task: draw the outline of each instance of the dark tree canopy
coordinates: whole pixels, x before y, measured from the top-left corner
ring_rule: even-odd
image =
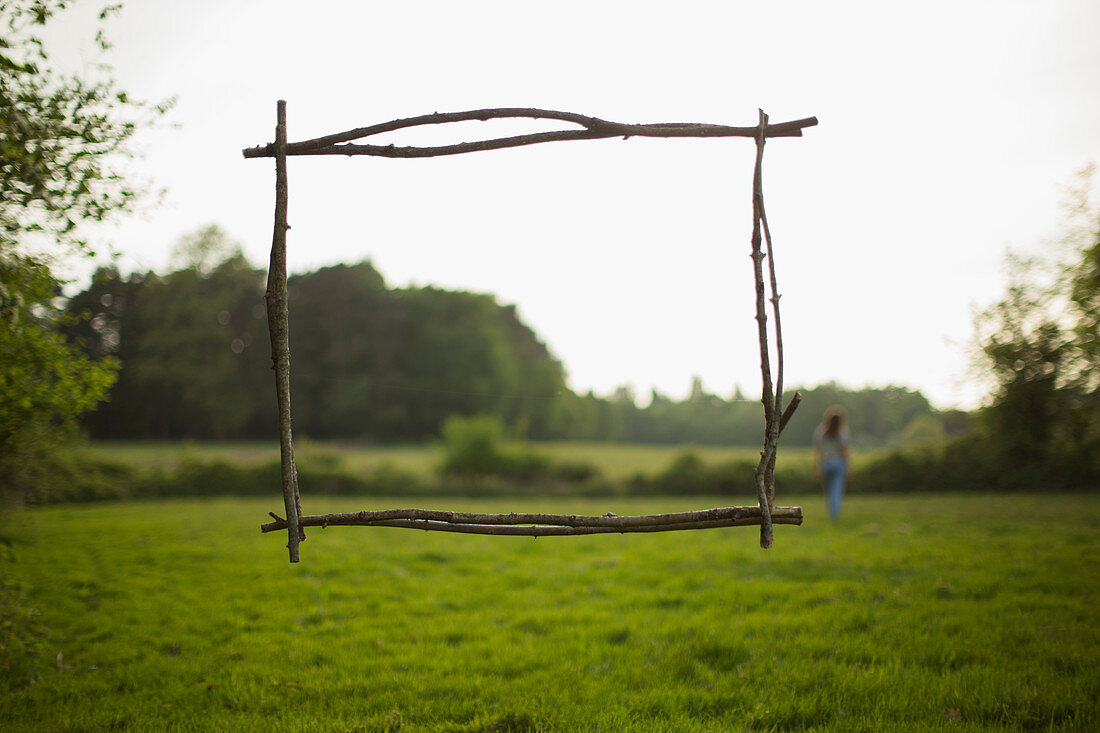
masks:
[[[656,392],[645,409],[636,405],[632,388],[622,387],[610,398],[576,394],[567,387],[563,366],[511,305],[500,305],[492,295],[424,287],[391,288],[371,262],[337,265],[292,276],[289,281],[295,429],[312,438],[407,442],[436,437],[449,415],[493,415],[515,436],[659,443],[756,444],[763,428],[758,401],[710,395],[697,378],[689,398],[675,401]],[[69,329],[70,336],[93,358],[115,357],[122,365],[111,399],[86,421],[94,437],[117,438],[271,438],[275,431],[275,419],[263,298],[263,272],[248,264],[220,230],[208,227],[184,239],[180,261],[191,263],[169,274],[123,274],[102,269],[88,289],[71,300],[70,309],[91,316],[83,325]],[[858,440],[865,446],[896,442],[913,422],[934,412],[922,394],[898,387],[853,391],[831,383],[804,391],[803,406],[783,436],[786,445],[807,445],[823,410],[834,402],[846,405]],[[221,253],[221,262],[207,257],[211,248]]]
[[[1020,480],[1036,483],[1100,482],[1100,284],[1100,210],[1089,203],[1089,185],[1094,168],[1082,170],[1079,184],[1070,196],[1071,221],[1065,238],[1069,254],[1060,260],[1009,256],[1010,282],[1004,297],[979,315],[979,367],[991,373],[995,386],[984,415],[994,459]],[[1052,271],[1056,274],[1050,285],[1041,284]]]
[[[510,306],[500,306],[493,296],[428,288],[390,289],[369,261],[353,265],[338,265],[290,277],[296,428],[305,435],[320,438],[350,438],[392,442],[418,440],[437,434],[444,419],[452,414],[497,414],[514,430],[542,438],[552,430],[553,403],[565,389],[563,369]],[[69,329],[70,337],[92,357],[114,356],[122,365],[111,400],[88,419],[89,428],[98,437],[216,438],[272,436],[275,424],[263,295],[263,273],[235,254],[211,268],[195,265],[164,275],[149,273],[123,276],[115,270],[101,269],[90,288],[71,299],[70,310],[91,314],[86,324]]]

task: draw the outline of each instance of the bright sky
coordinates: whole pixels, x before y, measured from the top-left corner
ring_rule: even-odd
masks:
[[[169,190],[163,207],[100,234],[116,244],[123,268],[162,268],[179,237],[211,222],[224,227],[256,264],[265,264],[271,236],[274,176],[272,160],[243,160],[240,149],[273,140],[276,99],[287,99],[291,141],[419,114],[505,106],[531,106],[575,112],[627,123],[688,121],[752,126],[759,106],[776,122],[816,115],[821,121],[802,138],[773,140],[766,146],[764,180],[783,307],[788,384],[904,385],[920,389],[939,407],[976,405],[983,388],[966,381],[972,309],[995,300],[1004,285],[1001,262],[1006,247],[1039,252],[1061,231],[1063,190],[1078,169],[1100,157],[1100,4],[1093,0],[957,0],[904,4],[869,1],[733,2],[374,2],[199,0],[183,3],[132,0],[108,28],[116,49],[108,56],[124,89],[147,100],[179,96],[171,120],[179,125],[142,138],[148,155],[132,168]],[[753,146],[751,140],[614,140],[559,143],[436,159],[290,158],[290,263],[293,272],[369,257],[392,285],[427,284],[492,292],[512,304],[563,361],[575,389],[608,393],[621,383],[683,397],[694,374],[714,393],[760,392],[749,248]],[[78,68],[100,60],[91,42],[98,2],[86,0],[60,18],[49,33],[58,62]],[[514,133],[516,124],[472,123],[390,136],[384,143],[439,144]]]

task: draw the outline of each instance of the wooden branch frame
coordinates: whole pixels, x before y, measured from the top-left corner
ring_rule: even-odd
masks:
[[[285,155],[365,155],[398,158],[418,158],[451,155],[523,146],[556,141],[641,137],[682,138],[736,137],[757,138],[760,133],[759,127],[734,127],[722,125],[690,123],[624,124],[572,113],[534,108],[495,108],[452,113],[437,113],[391,121],[286,145]],[[555,120],[580,125],[581,129],[544,132],[436,147],[397,147],[393,145],[354,145],[351,141],[383,133],[421,126],[467,121],[486,121],[490,119],[513,119],[517,118]],[[804,128],[819,124],[815,117],[766,126],[763,137],[800,137]],[[244,158],[277,157],[276,143],[244,149]]]
[[[760,110],[757,126],[747,127],[692,123],[625,124],[567,112],[530,108],[494,108],[405,118],[293,143],[287,142],[286,101],[278,102],[275,142],[242,150],[244,158],[274,158],[276,163],[276,197],[273,238],[266,297],[278,407],[285,520],[272,513],[274,521],[261,525],[262,533],[287,529],[290,562],[299,562],[299,546],[306,526],[378,526],[494,535],[561,536],[588,534],[667,531],[750,525],[759,526],[761,548],[773,546],[773,524],[802,524],[800,507],[774,507],[774,473],[779,436],[802,399],[799,392],[783,408],[783,347],[773,243],[763,204],[762,165],[764,144],[768,138],[801,137],[803,129],[818,124],[816,116],[775,124]],[[759,506],[720,508],[669,514],[622,517],[611,514],[601,517],[541,514],[476,514],[434,510],[408,509],[311,516],[302,516],[293,448],[290,405],[290,362],[286,259],[288,191],[286,158],[301,155],[362,155],[397,158],[422,158],[510,148],[556,141],[604,139],[613,137],[707,138],[718,137],[753,138],[757,147],[754,171],[752,249],[765,421],[764,445],[754,476]],[[479,120],[518,118],[552,120],[575,124],[580,128],[536,133],[432,147],[357,144],[352,141],[387,132],[420,126]],[[771,302],[774,320],[776,366],[773,384],[766,302]],[[769,294],[764,287],[763,261],[767,258]]]
[[[379,526],[493,535],[548,536],[565,536],[589,534],[669,531],[762,524],[762,512],[759,506],[744,507],[724,507],[695,511],[655,515],[621,516],[610,514],[599,516],[567,515],[531,513],[487,514],[418,509],[401,509],[334,514],[302,517],[298,526]],[[801,507],[776,508],[771,515],[773,523],[801,525],[802,521]],[[261,532],[268,532],[288,529],[287,520],[271,514],[275,521],[261,525]]]
[[[279,422],[282,486],[288,529],[288,548],[291,562],[298,562],[300,541],[306,539],[297,522],[301,516],[300,497],[294,460],[291,426],[290,391],[290,360],[286,249],[288,190],[286,162],[286,102],[279,100],[277,107],[276,142],[276,197],[273,238],[265,300],[267,305],[269,332],[272,349],[272,362],[276,377],[276,387]]]

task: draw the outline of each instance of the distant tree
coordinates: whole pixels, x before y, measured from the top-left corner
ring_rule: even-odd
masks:
[[[328,267],[289,278],[295,426],[299,433],[319,438],[353,438],[387,442],[421,440],[438,435],[444,420],[451,415],[493,415],[513,434],[545,438],[557,429],[565,386],[562,367],[510,306],[500,306],[492,296],[427,288],[390,289],[373,265],[368,262]],[[269,436],[275,426],[268,340],[262,291],[263,273],[246,262],[236,246],[217,246],[225,260],[212,262],[205,244],[185,268],[162,275],[150,273],[121,276],[116,270],[102,269],[87,290],[71,299],[70,311],[88,315],[83,324],[68,328],[68,335],[92,358],[114,357],[123,364],[110,399],[85,421],[97,437],[212,438]],[[207,228],[185,238],[179,252],[194,252],[193,242],[228,242],[218,229]]]
[[[916,446],[934,445],[943,441],[945,435],[944,422],[931,414],[917,415],[905,428],[900,439],[901,445],[909,447]]]
[[[551,436],[576,440],[608,440],[615,439],[615,427],[614,406],[607,400],[597,396],[590,389],[587,393],[577,394],[571,391],[564,392],[554,404],[554,431]]]
[[[934,414],[932,406],[921,392],[895,385],[875,388],[849,389],[832,381],[812,388],[803,388],[803,401],[783,434],[784,445],[809,445],[814,430],[821,421],[824,411],[832,405],[841,405],[846,409],[854,443],[863,447],[876,447],[890,445],[902,440],[905,429],[916,417]]]
[[[1089,204],[1088,187],[1093,169],[1082,171],[1080,184],[1073,193],[1073,222],[1066,240],[1069,253],[1063,257],[1027,258],[1008,255],[1009,284],[1004,298],[980,313],[976,319],[978,367],[987,371],[995,385],[983,414],[988,448],[1005,471],[1005,480],[1041,485],[1100,480],[1100,352],[1097,347],[1100,313],[1100,209]]]
[[[515,366],[515,386],[507,395],[504,402],[503,417],[515,436],[539,439],[554,437],[555,404],[567,390],[563,365],[550,351],[536,333],[521,320],[515,306],[510,304],[498,309],[496,316],[504,332],[507,349]]]
[[[445,419],[452,415],[495,415],[512,434],[541,438],[554,434],[561,419],[557,403],[566,390],[562,365],[520,319],[514,306],[500,306],[492,295],[444,290],[435,287],[390,289],[370,262],[329,267],[290,278],[292,374],[297,428],[314,437],[355,437],[383,441],[418,440],[437,435]]]
[[[1073,335],[1072,349],[1073,368],[1072,381],[1079,390],[1093,394],[1100,386],[1100,206],[1090,203],[1091,182],[1096,172],[1096,165],[1090,165],[1080,172],[1078,186],[1072,190],[1069,205],[1071,225],[1067,238],[1074,253],[1067,268],[1063,269],[1061,281],[1066,283],[1066,296],[1073,319],[1072,329]]]
[[[368,261],[351,265],[337,265],[290,277],[289,283],[293,405],[296,430],[314,437],[365,437],[375,435],[387,425],[405,422],[408,413],[402,400],[409,390],[396,359],[399,340],[405,327],[401,313],[381,274]]]
[[[368,376],[368,395],[374,399],[375,409],[371,409],[360,399],[350,399],[365,419],[362,434],[380,440],[405,440],[437,435],[444,420],[451,415],[493,414],[501,417],[510,432],[543,438],[551,432],[554,419],[554,404],[565,387],[563,368],[529,328],[520,321],[514,306],[500,306],[492,295],[449,291],[428,287],[387,291],[373,312],[377,321],[371,332],[379,336],[364,343],[365,359],[379,368],[363,371],[360,360],[349,365]],[[292,309],[292,340],[297,330]]]
[[[272,386],[266,378],[270,364],[263,296],[263,273],[249,264],[235,247],[229,247],[230,257],[216,264],[196,265],[162,275],[147,273],[123,277],[114,269],[100,269],[89,288],[69,301],[70,312],[88,315],[80,324],[67,328],[68,337],[93,358],[114,357],[122,366],[110,399],[87,418],[86,424],[97,438],[222,438],[251,436],[275,425],[271,403]]]
[[[986,332],[980,344],[982,360],[997,385],[984,415],[995,438],[1000,458],[1007,468],[1036,467],[1045,462],[1053,445],[1053,438],[1061,414],[1066,408],[1061,388],[1065,381],[1069,354],[1069,336],[1051,311],[1051,292],[1028,281],[1028,273],[1037,266],[1034,261],[1009,256],[1010,280],[1005,297],[980,315],[981,328]]]
[[[210,224],[184,236],[174,246],[171,256],[171,263],[174,270],[192,269],[202,276],[209,276],[214,268],[231,259],[244,259],[239,244],[231,239],[227,233],[216,224]]]

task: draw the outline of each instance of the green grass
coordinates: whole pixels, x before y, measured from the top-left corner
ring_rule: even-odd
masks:
[[[563,462],[589,463],[599,468],[604,475],[613,480],[626,479],[637,474],[652,476],[667,468],[677,456],[687,452],[695,452],[705,463],[712,464],[735,460],[754,462],[759,459],[760,449],[751,447],[737,447],[602,443],[578,442],[533,443],[533,449]],[[809,463],[812,459],[812,450],[803,448],[785,448],[781,455],[783,461]]]
[[[817,497],[805,497],[806,525],[777,528],[775,549],[760,551],[754,529],[544,539],[463,536],[392,529],[338,528],[311,531],[299,565],[290,566],[280,535],[260,535],[256,526],[280,500],[169,501],[36,509],[16,515],[0,564],[6,608],[0,635],[0,728],[7,730],[394,730],[425,731],[627,730],[650,731],[801,730],[1099,730],[1100,683],[1100,497],[1050,495],[1041,497],[853,496],[839,522],[828,521]],[[634,513],[710,506],[714,500],[464,501],[439,508]],[[307,499],[306,512],[401,506],[408,500]]]
[[[652,476],[667,468],[674,458],[686,451],[693,451],[708,464],[732,460],[756,461],[759,456],[759,448],[744,447],[653,445],[586,442],[545,442],[527,444],[536,452],[563,463],[586,463],[597,467],[605,477],[615,481],[627,479],[637,474]],[[125,442],[96,442],[79,449],[86,455],[149,468],[172,468],[184,459],[201,460],[222,460],[243,464],[278,460],[279,450],[277,442],[217,443],[130,441]],[[306,460],[312,457],[324,457],[341,470],[361,474],[386,466],[423,478],[430,478],[443,457],[443,448],[438,444],[380,446],[298,440],[295,453]],[[812,460],[812,449],[798,447],[781,449],[779,466],[808,473]],[[873,456],[875,452],[857,452],[853,462],[857,468]]]

